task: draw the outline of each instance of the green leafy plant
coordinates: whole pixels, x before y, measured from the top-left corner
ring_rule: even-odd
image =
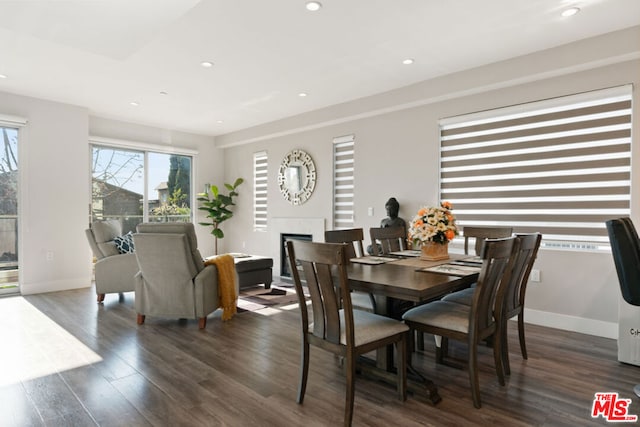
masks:
[[[235,205],[234,199],[238,194],[235,189],[245,181],[241,178],[237,178],[233,185],[226,183],[223,186],[230,192],[224,195],[216,185],[208,185],[207,191],[203,193],[199,193],[197,200],[202,203],[197,209],[207,212],[208,222],[200,222],[199,224],[205,226],[213,226],[211,233],[215,239],[215,254],[218,255],[218,239],[224,238],[224,232],[219,228],[221,223],[229,219],[233,216],[233,212],[229,208]]]

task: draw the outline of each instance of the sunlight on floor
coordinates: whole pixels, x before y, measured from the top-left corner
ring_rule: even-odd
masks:
[[[3,347],[0,353],[0,386],[49,375],[101,361],[102,358],[50,319],[21,297],[0,298],[0,322],[3,326],[0,330],[0,341]]]

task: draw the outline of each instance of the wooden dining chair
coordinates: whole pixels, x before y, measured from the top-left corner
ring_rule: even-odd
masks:
[[[303,403],[308,376],[311,344],[346,359],[346,395],[344,425],[349,427],[352,423],[355,391],[356,361],[359,356],[379,348],[395,344],[397,355],[397,391],[401,400],[406,400],[406,354],[408,327],[400,321],[352,308],[347,272],[346,244],[321,243],[296,240],[287,242],[288,254],[301,314],[302,347],[300,377],[297,402]],[[310,319],[297,265],[302,269],[311,300],[313,317]]]
[[[504,386],[504,375],[500,339],[497,323],[494,319],[494,307],[496,294],[501,283],[508,283],[511,270],[512,256],[518,245],[515,237],[500,239],[486,239],[482,256],[483,262],[473,296],[473,303],[469,306],[446,301],[434,301],[408,310],[403,316],[405,323],[414,331],[432,334],[440,338],[436,340],[436,360],[441,363],[448,352],[448,338],[467,342],[468,348],[467,364],[474,406],[480,409],[481,403],[478,374],[477,349],[481,341],[493,336],[494,345],[493,350],[494,360],[499,383]]]
[[[515,234],[519,244],[519,248],[513,264],[509,283],[499,289],[496,298],[496,319],[498,319],[501,337],[502,357],[505,374],[510,375],[507,334],[508,322],[513,317],[518,316],[518,333],[521,352],[523,359],[527,359],[524,322],[524,308],[527,285],[530,273],[535,262],[542,236],[541,233]],[[474,288],[469,288],[460,291],[454,292],[441,299],[445,301],[468,305],[472,305]]]
[[[375,256],[386,255],[393,251],[406,250],[406,239],[407,237],[405,228],[401,226],[397,227],[386,227],[370,228],[371,247]]]
[[[510,237],[513,231],[512,227],[480,226],[466,226],[463,228],[464,244],[464,253],[470,255],[469,248],[470,239],[474,239],[474,251],[475,255],[480,255],[483,245],[485,239],[493,239]]]
[[[352,229],[346,229],[325,231],[324,236],[325,242],[330,243],[348,243],[346,250],[346,255],[348,260],[352,258],[361,257],[365,256],[363,241],[364,239],[364,233],[362,228],[354,228]]]
[[[362,257],[366,255],[363,242],[364,238],[364,232],[362,228],[355,228],[351,229],[346,229],[325,231],[324,237],[326,243],[347,243],[346,252],[347,260],[358,257]],[[352,302],[355,308],[376,313],[376,302],[374,294],[356,291],[352,291]]]

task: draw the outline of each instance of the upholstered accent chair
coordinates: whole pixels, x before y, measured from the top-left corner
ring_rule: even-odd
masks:
[[[119,220],[93,221],[90,228],[85,230],[89,244],[96,259],[95,268],[95,283],[98,303],[104,302],[105,293],[115,293],[130,292],[134,290],[134,277],[138,271],[138,264],[134,253],[119,253],[114,240],[122,235],[122,227]]]
[[[143,324],[147,316],[198,319],[200,330],[206,326],[207,316],[219,307],[218,271],[215,265],[205,265],[197,246],[197,240],[193,223],[144,223],[138,225],[134,240],[139,271],[135,278],[135,306],[138,324]],[[236,296],[238,291],[236,279]]]

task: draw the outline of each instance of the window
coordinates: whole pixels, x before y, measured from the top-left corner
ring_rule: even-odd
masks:
[[[253,164],[254,168],[254,184],[253,203],[254,231],[266,231],[267,227],[267,195],[268,173],[268,161],[267,152],[263,151],[254,154]]]
[[[19,236],[18,219],[19,174],[18,151],[19,127],[26,125],[26,120],[7,116],[0,116],[0,243],[0,294],[18,293],[18,273],[19,269],[18,250],[18,240]]]
[[[161,222],[192,221],[191,209],[193,197],[192,172],[192,157],[187,155],[142,150],[125,147],[118,147],[94,144],[92,148],[92,161],[91,165],[92,179],[92,220],[119,219],[123,226],[123,232],[135,231],[136,225],[144,221]]]
[[[605,221],[613,217],[630,215],[631,127],[631,86],[624,86],[441,120],[441,170],[440,179],[441,199],[452,201],[459,225],[512,225],[515,232],[542,232],[544,247],[576,249],[601,249],[609,247]]]
[[[333,179],[333,230],[353,228],[355,219],[354,218],[354,135],[333,138],[333,166],[334,170]]]

